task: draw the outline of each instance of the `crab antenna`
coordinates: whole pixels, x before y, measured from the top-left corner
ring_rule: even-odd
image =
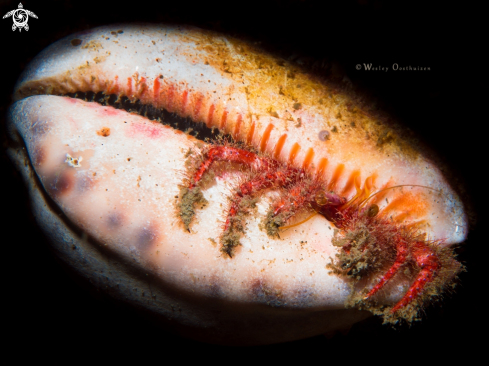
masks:
[[[294,227],[300,225],[314,217],[317,213],[318,212],[315,212],[307,218],[297,223],[291,225],[283,226],[282,226],[278,228],[282,230]]]
[[[419,187],[424,188],[438,192],[442,193],[441,192],[441,189],[440,191],[436,189],[421,185],[408,184],[404,185],[398,185],[382,189],[372,194],[368,197],[359,203],[359,206],[362,206],[364,204],[374,196],[378,194],[387,190],[402,187]]]
[[[356,190],[356,193],[350,200],[340,207],[340,210],[342,210],[353,205],[355,201],[356,201],[363,198],[364,197],[369,195],[373,186],[373,176],[368,177],[365,181],[363,188],[361,186],[360,177],[359,173],[355,178],[354,182]],[[362,202],[357,206],[361,206]]]

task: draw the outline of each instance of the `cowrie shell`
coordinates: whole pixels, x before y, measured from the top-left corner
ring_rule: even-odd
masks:
[[[434,197],[419,189],[415,194],[425,205],[412,221],[421,221],[429,216],[429,225],[424,227],[434,239],[446,238],[447,244],[464,241],[467,231],[467,219],[457,196],[435,166],[417,150],[402,156],[404,146],[394,131],[374,126],[368,114],[355,123],[362,131],[337,129],[326,142],[317,137],[326,127],[330,130],[349,115],[334,113],[346,105],[346,96],[334,94],[324,108],[316,96],[328,93],[305,75],[295,74],[296,85],[287,90],[282,77],[291,66],[274,64],[271,57],[228,38],[188,29],[123,26],[117,43],[103,38],[116,28],[106,27],[59,41],[34,60],[20,80],[14,97],[19,101],[11,107],[12,138],[25,143],[32,165],[21,166],[26,154],[18,148],[10,151],[27,178],[34,168],[45,191],[31,181],[33,201],[40,210],[47,195],[60,207],[77,229],[73,231],[51,212],[45,210],[39,218],[66,262],[101,288],[118,280],[120,291],[115,297],[125,297],[157,314],[198,327],[223,330],[221,342],[236,330],[236,322],[257,321],[256,334],[240,334],[262,343],[287,340],[280,335],[285,327],[298,329],[289,339],[309,336],[349,324],[363,318],[364,313],[341,309],[349,290],[343,281],[328,274],[325,265],[334,251],[330,244],[332,234],[325,219],[318,217],[278,241],[270,239],[258,228],[258,218],[251,218],[240,254],[231,261],[221,257],[218,249],[208,238],[217,237],[228,185],[223,178],[205,192],[211,204],[199,214],[193,234],[185,233],[175,219],[173,199],[182,180],[186,149],[195,145],[195,140],[137,116],[77,100],[47,95],[86,91],[118,93],[149,103],[215,126],[295,164],[300,165],[314,152],[310,169],[321,165],[321,158],[328,158],[328,169],[323,172],[325,181],[331,180],[341,163],[346,165],[336,188],[347,190],[351,174],[361,167],[361,178],[375,175],[378,189],[392,180],[392,184],[419,184],[443,189],[445,195]],[[274,333],[258,340],[260,318],[269,314],[274,324]],[[253,67],[243,68],[248,55],[257,53],[267,71]],[[67,153],[83,159],[76,171],[65,162]],[[149,305],[141,295],[130,292],[131,285],[159,300]],[[249,309],[249,318],[244,317],[229,304],[235,302]],[[214,298],[225,303],[220,308],[227,316],[216,318]],[[280,306],[298,310],[296,318],[281,313]],[[159,284],[149,290],[143,272]],[[295,109],[294,92],[303,97],[301,108]],[[75,254],[65,245],[69,239],[80,249]],[[125,264],[108,262],[105,257],[107,252]],[[106,280],[100,274],[101,268],[116,274]],[[108,137],[96,133],[104,128],[111,129]],[[175,302],[184,310],[174,316]],[[89,258],[90,265],[79,266],[83,258]],[[215,56],[219,50],[226,50],[226,57]],[[82,39],[81,44],[73,46],[72,39]],[[365,131],[372,135],[370,142],[364,139]],[[174,289],[186,294],[172,297]],[[308,248],[302,249],[299,242],[308,242]],[[400,297],[401,290],[386,301]],[[211,305],[201,307],[203,299]]]

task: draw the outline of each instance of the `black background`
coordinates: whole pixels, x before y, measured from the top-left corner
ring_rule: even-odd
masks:
[[[97,363],[119,357],[135,356],[142,360],[153,356],[166,363],[167,357],[178,356],[182,361],[214,359],[232,363],[233,356],[245,354],[274,362],[297,357],[303,362],[318,356],[325,363],[336,357],[347,363],[353,360],[399,362],[406,359],[441,362],[456,355],[464,356],[467,360],[479,352],[478,343],[483,339],[475,331],[487,332],[485,317],[484,257],[484,204],[488,193],[482,173],[487,170],[486,134],[487,116],[487,59],[482,56],[487,44],[487,34],[483,35],[482,10],[448,3],[398,2],[394,6],[386,1],[346,1],[333,3],[304,1],[178,2],[166,0],[155,4],[147,2],[23,1],[24,8],[34,12],[39,19],[29,19],[30,31],[12,31],[12,18],[0,20],[2,77],[0,86],[2,127],[16,79],[30,59],[51,43],[72,33],[104,24],[136,21],[190,24],[247,38],[286,58],[298,60],[323,76],[335,77],[330,65],[337,64],[351,80],[380,101],[380,106],[422,136],[451,166],[459,177],[464,179],[479,219],[464,247],[459,250],[460,256],[468,268],[455,295],[440,307],[428,309],[426,319],[410,328],[390,329],[374,318],[354,326],[348,335],[337,335],[331,339],[321,336],[284,344],[247,348],[221,347],[183,339],[152,326],[149,322],[87,290],[72,280],[52,257],[47,243],[30,214],[28,197],[21,180],[2,151],[1,169],[2,193],[2,333],[7,336],[6,350],[20,360],[30,356],[55,364],[71,363],[81,357],[97,357]],[[394,64],[431,67],[431,71],[365,72],[354,67],[364,63],[386,66]],[[18,1],[0,1],[0,16],[18,7]],[[326,66],[317,69],[317,59]]]

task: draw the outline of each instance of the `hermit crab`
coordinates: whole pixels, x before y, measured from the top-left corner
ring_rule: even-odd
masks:
[[[18,82],[9,115],[10,155],[28,182],[37,221],[51,239],[59,257],[98,288],[105,289],[114,297],[145,309],[186,336],[221,343],[263,344],[298,339],[346,327],[374,313],[383,316],[386,322],[415,321],[422,308],[449,290],[463,267],[454,256],[449,246],[466,240],[468,221],[461,199],[427,153],[402,127],[366,108],[360,96],[327,81],[317,80],[299,66],[266,53],[250,43],[196,28],[146,25],[108,25],[67,37],[51,45],[31,62]],[[197,139],[206,132],[209,139]]]

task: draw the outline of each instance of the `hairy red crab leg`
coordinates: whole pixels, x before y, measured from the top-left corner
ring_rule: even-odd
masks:
[[[412,285],[400,301],[391,309],[391,313],[394,313],[408,304],[414,299],[418,297],[423,290],[427,283],[430,283],[435,275],[436,271],[440,268],[440,264],[439,260],[433,251],[423,242],[417,242],[413,247],[411,251],[418,265],[421,269]]]
[[[189,186],[189,189],[194,188],[202,178],[205,173],[210,169],[211,164],[215,161],[220,161],[235,162],[265,170],[266,174],[261,174],[254,179],[241,185],[237,191],[237,195],[229,211],[224,230],[225,232],[229,229],[231,218],[238,214],[240,202],[244,196],[251,195],[259,191],[270,187],[274,184],[284,185],[286,181],[289,171],[283,172],[276,171],[276,164],[270,160],[262,158],[251,152],[233,147],[217,146],[211,148],[207,154],[207,158],[201,165],[194,175],[193,179]]]
[[[214,161],[224,161],[241,163],[249,166],[253,166],[260,168],[268,169],[270,162],[266,159],[258,157],[256,154],[241,149],[224,146],[216,146],[211,148],[207,154],[207,158],[201,165],[195,174],[189,186],[189,189],[193,189],[202,178],[202,176],[207,172]]]
[[[305,206],[309,202],[311,201],[311,196],[313,196],[315,191],[314,189],[309,189],[306,195],[302,194],[303,186],[299,182],[295,186],[290,189],[288,199],[283,199],[275,208],[273,214],[274,217],[278,215],[283,212],[287,212],[292,213],[293,209],[297,209]]]
[[[411,252],[418,265],[421,269],[412,285],[400,301],[391,309],[391,313],[394,313],[407,305],[413,300],[418,297],[423,290],[427,283],[431,281],[440,264],[434,252],[423,242],[417,242],[413,247]],[[399,270],[406,260],[408,255],[408,246],[406,241],[398,236],[397,245],[397,254],[395,262],[388,271],[370,291],[365,297],[364,299],[368,299],[382,289],[385,285]]]
[[[397,241],[397,253],[395,262],[387,272],[365,297],[365,300],[369,298],[379,291],[399,270],[401,266],[405,263],[408,253],[408,245],[406,241],[398,235]]]
[[[292,208],[297,209],[304,207],[306,204],[310,203],[313,209],[318,213],[325,217],[329,221],[334,222],[336,226],[340,225],[335,221],[335,215],[338,211],[338,207],[346,203],[346,199],[333,193],[328,193],[322,190],[320,182],[315,182],[308,186],[305,194],[303,194],[304,186],[301,182],[296,182],[294,187],[291,188],[288,196],[293,198],[293,202],[289,199],[285,199],[275,206],[273,214],[274,217],[283,212],[290,212]],[[316,202],[318,193],[322,193],[323,197],[324,203],[320,203]]]
[[[273,216],[276,216],[282,212],[287,211],[291,212],[292,206],[296,209],[303,207],[309,202],[313,202],[313,197],[319,188],[319,184],[312,184],[308,189],[306,195],[302,194],[303,186],[298,180],[304,177],[305,172],[301,169],[293,168],[288,168],[283,171],[277,171],[277,163],[272,160],[259,157],[254,153],[239,148],[224,146],[215,146],[208,151],[206,159],[197,170],[188,188],[193,189],[207,172],[214,161],[219,161],[236,162],[249,166],[253,166],[257,169],[266,172],[253,180],[245,183],[240,186],[237,192],[237,197],[234,201],[229,211],[224,228],[225,233],[229,229],[231,220],[238,212],[240,203],[242,198],[247,195],[252,195],[259,191],[270,187],[275,183],[284,188],[291,187],[289,194],[295,201],[283,200],[275,207]],[[330,203],[335,206],[345,202],[336,196]]]
[[[267,172],[260,175],[251,181],[242,184],[237,191],[236,197],[229,211],[224,230],[225,232],[229,229],[232,218],[238,213],[240,203],[243,197],[248,195],[252,195],[259,191],[270,187],[275,184],[283,187],[287,187],[296,184],[290,193],[295,199],[295,207],[303,207],[310,199],[311,194],[305,195],[301,195],[302,186],[296,182],[304,173],[301,169],[289,168],[284,171],[276,171],[276,163],[271,160],[259,157],[255,154],[238,148],[222,146],[217,146],[211,148],[207,154],[207,158],[201,165],[194,175],[193,179],[189,186],[189,189],[194,188],[208,170],[214,161],[222,161],[235,162],[254,167]],[[275,210],[274,216],[286,209],[293,204],[283,200]]]
[[[248,195],[251,196],[257,192],[261,190],[269,188],[277,183],[280,184],[287,176],[284,172],[277,171],[273,172],[269,172],[254,179],[248,182],[243,183],[239,188],[236,193],[236,197],[229,211],[224,230],[225,232],[229,229],[232,217],[234,217],[239,211],[240,203],[243,197]]]

